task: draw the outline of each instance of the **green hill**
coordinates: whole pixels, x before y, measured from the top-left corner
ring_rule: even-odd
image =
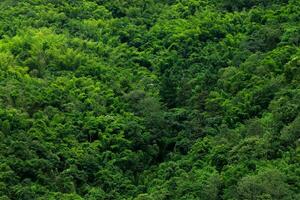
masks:
[[[1,0],[0,5],[0,200],[124,200],[300,200],[300,0],[294,0]]]

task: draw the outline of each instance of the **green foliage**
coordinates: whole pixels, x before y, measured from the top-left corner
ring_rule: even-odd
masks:
[[[89,199],[167,200],[171,199],[244,200],[291,200],[300,198],[300,59],[299,38],[300,4],[298,0],[123,0],[29,0],[25,1],[2,0],[0,6],[0,199],[74,200]]]

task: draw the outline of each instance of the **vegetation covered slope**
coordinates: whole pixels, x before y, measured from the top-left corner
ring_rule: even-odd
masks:
[[[94,200],[98,199],[159,200],[183,199],[188,200],[289,200],[300,199],[300,0],[294,0],[23,0],[1,0],[0,6],[0,199],[41,200]]]

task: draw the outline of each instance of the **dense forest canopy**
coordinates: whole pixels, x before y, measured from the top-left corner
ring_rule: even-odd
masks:
[[[291,200],[300,199],[300,0],[1,0],[0,5],[0,200],[7,200],[112,200],[116,199],[143,200]]]

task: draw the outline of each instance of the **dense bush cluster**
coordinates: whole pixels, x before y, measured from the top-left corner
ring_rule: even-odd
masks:
[[[0,200],[82,200],[110,200],[117,199],[140,200],[223,200],[300,200],[300,0],[90,0],[1,0],[0,6]]]

